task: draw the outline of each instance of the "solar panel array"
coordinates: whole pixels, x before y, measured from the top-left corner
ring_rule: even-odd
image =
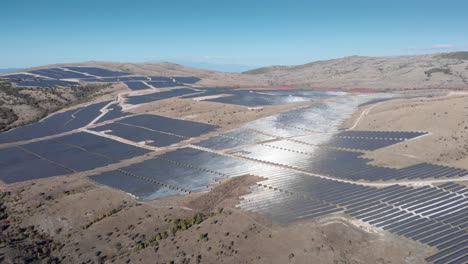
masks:
[[[48,69],[33,70],[28,72],[30,73],[54,79],[60,79],[79,78],[84,78],[88,77],[87,75],[77,72],[66,70],[59,68],[46,68]]]
[[[327,138],[336,132],[336,128],[343,120],[354,112],[354,108],[349,106],[342,106],[344,105],[339,99],[330,99],[328,103],[319,103],[311,106],[295,109],[280,113],[264,118],[259,119],[248,123],[243,126],[246,128],[256,130],[262,133],[278,137],[294,137],[301,136],[313,133],[329,134]],[[337,110],[342,113],[337,114],[332,109],[341,107],[342,109]]]
[[[328,95],[328,93],[324,92],[295,90],[283,91],[272,91],[268,90],[256,91],[242,90],[230,88],[197,88],[205,93],[195,96],[188,96],[184,98],[188,98],[203,97],[217,95],[224,95],[224,96],[215,98],[205,99],[205,101],[217,102],[221,103],[239,105],[251,107],[270,105],[276,105],[308,101],[324,97]]]
[[[173,78],[176,82],[188,84],[193,84],[201,80],[200,78],[196,77],[173,77]]]
[[[343,209],[332,204],[316,200],[310,199],[284,192],[281,192],[273,189],[257,186],[252,188],[252,193],[243,196],[242,200],[238,206],[243,209],[266,215],[274,221],[280,224],[286,224],[297,221],[310,219],[343,211]]]
[[[129,73],[117,71],[94,67],[66,67],[66,69],[88,74],[91,75],[101,77],[111,77],[129,75]]]
[[[125,82],[144,81],[148,81],[149,79],[149,77],[143,76],[128,76],[108,77],[94,77],[90,78],[88,75],[88,78],[79,79],[86,82],[99,82],[106,83]]]
[[[123,111],[121,106],[117,104],[113,104],[109,106],[108,106],[106,110],[107,110],[106,114],[99,119],[97,123],[101,123],[107,121],[123,117],[129,115],[129,113]]]
[[[216,126],[204,123],[197,122],[188,120],[184,120],[166,117],[157,115],[146,114],[137,115],[125,118],[119,121],[119,123],[142,128],[145,128],[149,130],[157,131],[169,134],[176,135],[187,138],[196,137],[201,135],[212,131],[217,128]]]
[[[0,79],[23,79],[27,80],[36,79],[43,79],[42,77],[38,77],[33,75],[20,73],[18,74],[12,74],[4,75],[0,76]]]
[[[147,81],[147,83],[155,88],[168,88],[172,87],[183,86],[183,84],[178,82],[169,81],[165,82],[159,81]]]
[[[151,76],[153,77],[150,77],[151,81],[162,82],[173,82],[173,79],[170,77],[155,76]]]
[[[397,169],[375,166],[367,163],[372,160],[361,157],[363,153],[303,145],[301,149],[300,144],[292,142],[288,140],[282,140],[272,143],[243,147],[229,151],[229,153],[237,155],[262,162],[275,164],[300,170],[311,173],[329,176],[341,179],[374,181],[387,180],[412,179],[440,178],[445,177],[462,177],[468,175],[468,170],[457,168],[426,163],[421,163],[413,166]]]
[[[142,155],[149,152],[148,150],[125,144],[105,138],[82,132],[57,138],[30,143],[22,146],[0,149],[0,179],[7,183],[11,183],[41,178],[68,174],[76,172],[90,170],[105,166],[118,161]]]
[[[184,137],[164,133],[143,127],[137,127],[118,122],[113,123],[94,128],[92,130],[99,132],[112,135],[132,141],[138,143],[143,143],[150,146],[161,147],[168,146],[177,143],[187,139]]]
[[[50,162],[20,148],[12,148],[0,149],[0,179],[7,184],[17,182],[48,177],[66,174],[72,172],[65,168]]]
[[[319,178],[282,168],[227,156],[192,148],[184,148],[169,152],[147,161],[129,166],[118,171],[91,177],[96,181],[127,191],[132,191],[133,178],[150,182],[158,186],[158,190],[153,195],[151,190],[133,193],[143,199],[151,199],[188,192],[204,190],[211,183],[222,177],[230,177],[248,174],[268,178],[252,189],[252,193],[244,196],[238,207],[270,216],[273,221],[282,224],[342,212],[360,220],[395,234],[424,243],[440,251],[426,259],[440,264],[448,260],[458,260],[466,254],[467,229],[468,188],[452,183],[436,186],[411,187],[396,185],[379,188]]]
[[[264,135],[248,130],[242,129],[221,134],[217,136],[212,137],[195,144],[195,145],[206,148],[218,150],[236,147],[242,145],[250,144],[275,139],[272,137]]]
[[[219,178],[238,176],[251,173],[267,166],[250,161],[238,159],[191,148],[182,148],[174,151],[163,154],[155,158],[111,172],[102,174],[95,176],[91,176],[91,179],[100,183],[106,185],[131,193],[141,199],[148,200],[173,195],[175,193],[167,192],[159,192],[156,194],[145,192],[141,193],[138,189],[132,187],[134,179],[144,180],[150,184],[157,185],[174,190],[177,190],[179,194],[204,190],[211,184],[215,183]],[[118,177],[120,186],[115,183],[115,177]]]
[[[129,89],[134,90],[142,90],[148,89],[152,88],[150,87],[144,83],[139,81],[126,81],[128,82],[123,82],[126,84]]]
[[[71,79],[76,79],[85,82],[110,83],[125,82],[130,89],[135,90],[148,89],[146,85],[140,82],[146,81],[155,88],[169,88],[179,86],[184,86],[184,84],[193,84],[201,80],[200,78],[192,76],[187,77],[137,76],[129,76],[132,74],[125,72],[112,70],[96,67],[55,67],[53,68],[40,69],[28,71],[29,74],[20,73],[16,74],[11,74],[0,76],[0,79],[13,79],[17,86],[36,87],[69,86],[80,85],[79,82],[68,80]]]
[[[104,102],[96,103],[86,106],[52,115],[38,122],[28,125],[16,128],[6,132],[0,133],[0,144],[5,143],[9,143],[28,140],[57,134],[74,130],[85,126],[101,114],[100,110],[111,101],[106,101]]]
[[[292,103],[309,101],[309,98],[293,96],[286,96],[272,95],[252,92],[239,90],[235,90],[231,92],[232,95],[215,98],[207,99],[205,101],[215,102],[229,104],[240,105],[244,106],[253,107],[269,105],[278,105]]]
[[[129,104],[134,105],[153,102],[170,98],[177,97],[184,95],[196,93],[198,92],[194,90],[187,88],[179,88],[181,89],[177,89],[166,91],[153,93],[149,94],[134,96],[128,96],[126,99],[126,103]]]
[[[342,210],[348,215],[395,234],[435,247],[439,251],[425,260],[429,262],[446,263],[457,260],[462,260],[468,253],[468,208],[468,188],[454,183],[448,183],[438,186],[411,187],[396,185],[380,188],[371,187],[319,178],[297,173],[284,174],[273,176],[265,176],[269,179],[261,182],[258,187],[254,187],[251,194],[245,195],[238,207],[270,216],[275,221],[282,224],[313,217],[323,216],[328,209],[332,213]],[[296,208],[303,214],[295,215]],[[295,202],[299,198],[301,202]]]
[[[48,79],[39,79],[37,80],[23,80],[15,82],[16,85],[22,87],[44,87],[63,86],[76,86],[81,84],[77,82],[67,81]]]
[[[392,145],[415,138],[426,134],[428,133],[423,132],[389,132],[367,131],[345,131],[337,134],[329,141],[325,145],[340,148],[356,149],[361,150],[365,150],[370,151],[386,147]]]

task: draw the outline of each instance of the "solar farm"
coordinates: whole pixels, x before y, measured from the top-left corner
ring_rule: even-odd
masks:
[[[40,88],[57,86],[61,87],[85,85],[89,83],[124,83],[130,90],[135,91],[141,90],[183,86],[187,84],[194,84],[201,79],[194,77],[157,77],[137,75],[127,72],[111,70],[97,67],[83,67],[61,67],[41,69],[11,74],[0,75],[0,79],[11,80],[16,86],[35,87]]]
[[[372,157],[374,153],[422,141],[433,136],[433,131],[391,130],[366,130],[340,127],[359,110],[405,96],[384,94],[359,94],[325,91],[217,88],[196,86],[200,79],[195,77],[176,77],[140,76],[126,72],[90,67],[57,67],[1,76],[12,81],[18,86],[32,86],[37,87],[81,85],[87,83],[124,83],[130,91],[120,95],[116,99],[89,103],[53,114],[35,123],[20,127],[0,134],[0,180],[9,187],[42,180],[81,177],[97,186],[102,186],[144,202],[208,192],[221,181],[247,175],[259,177],[259,181],[248,188],[248,193],[240,196],[235,207],[246,213],[263,216],[277,226],[287,226],[339,216],[368,225],[382,233],[426,246],[432,253],[423,257],[427,263],[468,263],[468,168],[421,160],[399,167],[378,164]],[[218,107],[230,107],[258,115],[244,122],[215,123],[201,118],[201,113],[188,115],[155,111],[138,112],[139,108],[158,106],[165,102],[187,104],[200,104]],[[262,115],[264,109],[270,111]]]

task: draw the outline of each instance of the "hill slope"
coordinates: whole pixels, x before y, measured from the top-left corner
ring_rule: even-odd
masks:
[[[127,72],[134,74],[138,74],[150,76],[159,76],[172,77],[176,76],[185,77],[189,77],[193,76],[203,79],[196,85],[207,86],[238,86],[261,85],[265,83],[264,77],[237,73],[230,73],[200,69],[173,63],[165,62],[132,63],[105,62],[91,61],[90,62],[74,63],[58,64],[50,65],[27,69],[27,70],[57,67],[78,66],[105,68],[112,70]]]
[[[319,61],[297,66],[275,66],[256,69],[244,72],[247,75],[253,75],[267,80],[274,85],[287,84],[307,87],[346,88],[404,89],[423,88],[461,88],[468,87],[468,52],[454,52],[441,54],[411,56],[389,57],[369,57],[355,56],[324,61]]]

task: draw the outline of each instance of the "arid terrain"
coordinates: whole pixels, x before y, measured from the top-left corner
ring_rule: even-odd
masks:
[[[314,62],[307,64],[295,66],[276,66],[252,70],[244,73],[267,79],[273,85],[286,84],[306,87],[329,88],[366,88],[384,90],[394,90],[430,88],[468,88],[468,52],[455,52],[443,54],[409,56],[387,57],[372,57],[354,56],[338,59]]]
[[[391,193],[387,188],[421,191],[420,187],[443,192],[441,185],[452,183],[468,186],[468,139],[468,93],[461,88],[467,87],[468,58],[465,53],[392,58],[353,57],[301,66],[264,68],[238,74],[200,70],[169,63],[151,64],[89,62],[78,65],[128,72],[133,75],[197,77],[202,80],[189,85],[133,91],[121,82],[106,84],[88,84],[75,88],[40,88],[18,87],[3,83],[7,89],[0,90],[2,130],[39,120],[49,113],[61,109],[57,116],[71,109],[85,109],[99,103],[104,104],[83,125],[35,137],[22,137],[16,141],[0,138],[0,152],[22,150],[70,171],[65,174],[16,181],[0,169],[1,186],[0,215],[2,232],[0,236],[0,262],[5,263],[383,263],[427,263],[428,257],[443,251],[438,247],[400,235],[393,229],[376,225],[364,217],[358,217],[352,210],[379,210],[383,207],[413,213],[412,208],[399,207],[389,202],[377,206],[371,197],[357,207],[346,204],[353,196],[337,202],[314,196],[314,184],[346,184],[380,196],[380,191]],[[120,159],[89,169],[77,169],[61,160],[62,152],[50,158],[26,146],[43,142],[61,142],[62,138],[82,133],[126,145],[130,154],[136,148],[149,152]],[[342,177],[339,161],[335,172],[323,173],[300,167],[302,155],[314,157],[315,150],[338,161],[341,152],[358,156],[345,164],[367,159],[361,167],[342,169],[353,176],[374,169],[399,169],[422,164],[437,166],[422,177],[393,177],[379,179]],[[422,132],[415,138],[401,140],[362,136],[353,138],[373,141],[395,140],[394,144],[371,149],[334,146],[330,142],[344,132]],[[304,199],[305,203],[318,201],[340,209],[326,214],[300,215],[292,221],[280,215],[282,194],[288,196],[285,200]],[[162,195],[150,200],[135,188],[98,180],[92,176],[120,172],[143,181],[148,186],[157,186],[166,191],[181,191],[176,195]],[[148,140],[137,140],[127,135],[99,128],[116,125],[182,138],[175,143],[159,146]],[[126,120],[144,115],[164,117],[182,123],[193,122],[175,132],[167,130],[172,123],[161,123],[157,129],[142,124],[133,126]],[[218,148],[199,143],[220,136],[233,141],[237,138],[225,134],[234,131],[247,131],[263,140],[244,138],[236,145]],[[216,173],[215,182],[191,190],[198,178],[186,184],[175,176],[185,175],[187,169]],[[200,152],[213,157],[213,161],[191,163],[186,160],[173,161],[165,156],[181,149],[189,149]],[[259,211],[240,206],[255,192],[255,185],[276,192],[278,196],[260,193]],[[149,171],[128,172],[130,167],[161,159],[178,169],[174,171],[151,166]],[[259,166],[233,176],[223,171],[238,165],[230,160],[255,163]],[[189,136],[182,133],[200,125],[212,127],[199,135]],[[417,212],[405,221],[440,221]],[[451,225],[463,241],[466,230],[466,221]],[[191,93],[161,99],[156,96],[185,88]],[[302,177],[312,181],[289,189],[286,175],[292,181]],[[361,93],[349,90],[368,87],[388,93]],[[447,197],[460,198],[461,205],[466,205],[466,194],[447,192]],[[21,159],[13,156],[10,161],[3,155],[0,165],[7,167]],[[431,171],[445,172],[454,167],[458,175],[430,175]],[[313,88],[341,88],[342,92],[321,91],[312,95]],[[216,93],[203,87],[228,87],[233,90]],[[118,107],[125,114],[102,120]],[[285,103],[276,100],[282,97],[302,99]],[[80,151],[105,156],[92,150],[80,146]],[[36,68],[69,67],[70,63]],[[309,161],[319,167],[329,160]],[[300,205],[291,204],[291,213],[301,209]],[[463,249],[457,258],[462,261],[467,254]],[[467,208],[452,212],[451,207],[444,213],[457,214]],[[230,101],[215,101],[222,97],[235,98]],[[64,126],[78,118],[79,110]],[[287,185],[273,186],[278,179]],[[259,157],[255,156],[255,147],[259,147]],[[306,141],[303,137],[310,137],[316,141]],[[164,179],[166,173],[175,179]],[[74,153],[70,148],[63,155]],[[425,88],[417,94],[412,90]],[[21,169],[7,170],[13,174]],[[241,91],[237,87],[251,87]],[[156,180],[144,174],[154,175]]]

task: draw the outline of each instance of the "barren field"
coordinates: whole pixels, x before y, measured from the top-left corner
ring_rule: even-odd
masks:
[[[452,257],[460,262],[465,258],[466,220],[468,161],[468,97],[464,92],[376,93],[339,92],[290,89],[246,89],[201,87],[218,79],[226,83],[248,84],[255,78],[242,74],[226,76],[206,71],[195,72],[177,65],[90,63],[84,65],[142,74],[159,73],[158,78],[175,75],[189,77],[199,74],[207,78],[194,85],[174,85],[174,80],[166,82],[167,87],[132,89],[119,80],[80,97],[70,90],[56,88],[40,91],[29,88],[10,87],[3,96],[5,113],[18,113],[23,118],[13,120],[7,115],[0,116],[8,128],[40,118],[49,111],[65,108],[39,122],[0,134],[1,223],[0,260],[6,263],[40,262],[51,263],[393,263],[425,263]],[[454,249],[445,255],[443,248]]]
[[[382,149],[371,154],[370,157],[375,158],[378,164],[393,166],[401,166],[422,161],[444,164],[466,168],[468,168],[468,95],[452,95],[454,96],[439,97],[428,99],[397,100],[383,103],[372,108],[364,118],[355,128],[357,130],[380,130],[395,131],[402,130],[425,131],[432,131],[429,135],[416,139],[410,141],[405,144],[397,145]]]

